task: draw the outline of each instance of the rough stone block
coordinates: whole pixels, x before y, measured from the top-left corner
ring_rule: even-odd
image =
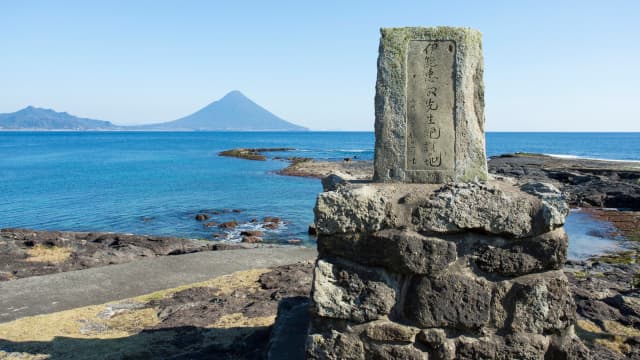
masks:
[[[496,291],[495,303],[502,306],[506,315],[504,325],[506,330],[515,333],[522,333],[541,334],[551,332],[557,332],[570,327],[575,321],[575,304],[566,277],[561,270],[535,274],[527,275],[499,283],[497,287],[502,290]]]
[[[365,335],[372,340],[382,342],[405,342],[409,343],[413,342],[415,336],[419,330],[415,328],[406,326],[391,322],[378,322],[369,325],[365,331]]]
[[[426,329],[421,330],[416,339],[423,343],[430,346],[437,346],[443,344],[447,340],[447,336],[446,332],[442,329],[436,328]]]
[[[378,344],[372,343],[365,346],[366,354],[366,359],[375,360],[394,360],[398,359],[411,360],[427,360],[427,354],[410,345],[400,345]]]
[[[422,233],[443,234],[460,233],[468,231],[492,234],[513,238],[531,237],[546,233],[564,224],[568,209],[559,191],[545,194],[546,199],[523,191],[513,185],[499,181],[490,181],[485,184],[473,183],[462,183],[439,185],[395,184],[383,184],[377,183],[344,185],[333,191],[321,193],[318,197],[315,209],[315,220],[319,235],[359,233],[369,233],[390,228],[403,228]]]
[[[476,338],[461,336],[456,341],[456,356],[461,359],[496,359],[496,356],[498,348],[498,344],[492,339]]]
[[[515,187],[505,186],[496,182],[486,184],[464,183],[446,184],[426,200],[416,199],[416,207],[412,214],[412,221],[419,229],[428,229],[439,233],[456,232],[467,230],[480,230],[487,233],[519,238],[540,235],[564,224],[566,213],[552,207],[556,204],[565,204],[559,191],[555,194],[559,202],[544,201],[539,197],[526,193]]]
[[[422,328],[443,327],[462,329],[479,329],[489,322],[492,296],[492,287],[488,282],[482,279],[459,274],[444,274],[438,277],[418,276],[412,279],[407,294],[404,314],[407,320]]]
[[[564,331],[551,337],[551,343],[548,350],[546,359],[560,359],[583,360],[593,360],[595,357],[575,333],[574,327],[572,326]]]
[[[461,336],[456,339],[456,359],[484,359],[507,360],[515,359],[526,360],[544,360],[549,346],[549,338],[538,335],[521,336],[523,335],[509,335],[503,338],[499,336],[488,336],[476,338],[465,336]]]
[[[306,358],[310,360],[365,360],[365,354],[362,342],[356,337],[333,331],[329,334],[313,334],[308,337],[306,348]]]
[[[336,256],[352,260],[364,265],[385,267],[389,271],[402,274],[433,274],[441,271],[457,259],[455,242],[424,236],[411,231],[390,229],[377,232],[370,235],[366,234],[358,235],[337,235],[319,236],[318,241],[318,250],[321,256]]]
[[[564,219],[570,210],[569,206],[561,192],[553,185],[548,183],[531,181],[520,186],[520,189],[541,199],[545,205],[543,215],[547,222],[554,226],[560,226],[564,224],[564,221],[558,222],[553,221]]]
[[[398,290],[398,283],[381,268],[369,268],[337,261],[330,262],[319,258],[314,269],[314,280],[312,290],[312,310],[317,316],[347,320],[359,323],[378,319],[383,316],[388,314],[396,303],[396,294]]]
[[[504,276],[518,276],[548,270],[557,270],[562,268],[566,259],[568,240],[564,229],[560,228],[551,232],[532,238],[525,238],[520,240],[504,242],[499,246],[492,244],[486,244],[478,247],[475,254],[475,263],[479,269],[485,272],[498,274]]]
[[[481,35],[478,31],[465,28],[435,27],[431,28],[389,28],[381,30],[375,103],[375,123],[376,139],[374,169],[374,180],[384,182],[442,183],[449,181],[463,181],[486,180],[487,174],[484,133],[484,95]]]
[[[368,232],[376,231],[390,226],[389,219],[391,215],[391,204],[384,190],[373,186],[355,186],[350,184],[338,187],[333,191],[323,192],[318,196],[314,210],[315,216],[315,222],[318,233],[328,235],[332,234]]]
[[[442,360],[455,360],[455,343],[447,338],[446,332],[442,329],[435,328],[433,329],[424,329],[418,334],[417,339],[419,341],[427,348],[429,355],[429,359]]]

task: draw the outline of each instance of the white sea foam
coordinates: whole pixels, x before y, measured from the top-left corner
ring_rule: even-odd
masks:
[[[239,225],[235,228],[231,230],[225,231],[225,236],[224,240],[231,242],[242,242],[242,237],[241,233],[244,231],[260,231],[264,233],[265,237],[271,234],[278,234],[287,229],[287,225],[282,222],[278,223],[278,227],[276,229],[272,229],[266,228],[264,223],[259,222],[255,223],[248,222]]]
[[[614,159],[600,158],[586,157],[574,155],[562,154],[543,154],[545,155],[557,158],[566,159],[588,160],[604,161],[617,162],[632,163],[636,163],[640,164],[640,160],[630,160]]]
[[[362,153],[367,152],[371,152],[374,150],[368,149],[338,149],[337,152],[353,152]]]

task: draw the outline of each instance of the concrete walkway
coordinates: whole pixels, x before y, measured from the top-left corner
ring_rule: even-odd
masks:
[[[9,321],[23,317],[49,313],[129,298],[179,286],[206,280],[238,271],[256,268],[264,268],[295,263],[299,261],[312,260],[318,255],[315,249],[299,247],[277,247],[240,250],[214,251],[174,256],[170,256],[134,261],[129,263],[20,279],[6,282],[0,282],[0,323]]]

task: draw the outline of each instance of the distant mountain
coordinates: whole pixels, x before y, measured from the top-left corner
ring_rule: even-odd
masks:
[[[251,100],[239,91],[231,91],[219,100],[212,103],[192,114],[174,121],[163,123],[140,126],[135,128],[146,130],[174,130],[183,131],[187,130],[248,131],[304,131],[309,129],[291,123],[278,117]]]
[[[117,126],[110,122],[76,117],[65,112],[57,112],[53,110],[38,108],[30,106],[14,113],[0,114],[0,130],[18,130],[22,129],[37,130],[119,130],[168,131],[284,131],[304,131],[309,129],[288,122],[276,116],[254,102],[238,91],[232,91],[219,100],[214,102],[192,114],[174,121],[155,124],[136,126]]]
[[[38,130],[115,130],[121,128],[107,121],[96,120],[76,117],[65,112],[58,112],[48,109],[38,108],[30,106],[13,113],[0,114],[0,129],[11,130],[27,129]]]

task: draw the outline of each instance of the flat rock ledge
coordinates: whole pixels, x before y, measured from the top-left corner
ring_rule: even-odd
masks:
[[[563,226],[568,207],[557,188],[545,183],[529,183],[517,186],[507,182],[455,183],[441,185],[364,183],[355,184],[335,179],[325,184],[327,190],[319,195],[315,209],[319,256],[315,266],[310,308],[311,316],[309,333],[306,344],[306,357],[311,359],[589,359],[588,349],[575,337],[574,328],[576,309],[566,276],[561,270],[566,259],[567,239]]]

